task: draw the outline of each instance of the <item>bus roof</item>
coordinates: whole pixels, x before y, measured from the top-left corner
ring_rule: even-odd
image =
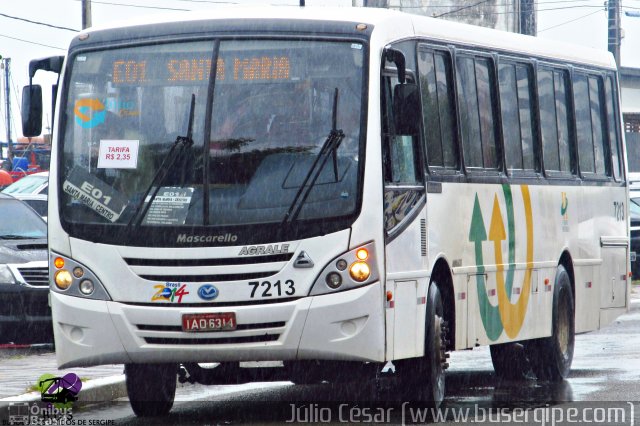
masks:
[[[362,23],[375,26],[374,32],[386,32],[390,34],[389,41],[418,36],[445,42],[506,51],[576,63],[600,66],[613,69],[617,66],[610,52],[567,43],[460,23],[381,8],[342,7],[258,6],[236,6],[219,6],[207,11],[195,11],[169,15],[161,15],[122,22],[115,26],[103,27],[93,27],[84,31],[89,33],[103,30],[118,29],[128,26],[139,26],[170,24],[185,22],[210,21],[214,25],[216,21],[243,20],[260,20],[271,21],[279,27],[286,21],[294,22],[307,21],[329,21],[345,23]]]

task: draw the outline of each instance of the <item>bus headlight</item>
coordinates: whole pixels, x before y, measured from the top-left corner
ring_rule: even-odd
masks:
[[[331,260],[316,279],[310,291],[309,295],[317,295],[352,289],[377,281],[379,277],[375,253],[375,247],[373,242],[364,244]]]
[[[89,268],[70,258],[52,253],[50,260],[50,268],[53,278],[53,284],[50,290],[70,296],[79,297],[97,300],[111,300],[110,296],[98,278]]]
[[[54,281],[57,288],[64,291],[68,289],[71,285],[73,283],[73,279],[71,274],[67,269],[62,269],[55,272],[54,277]]]
[[[355,281],[362,282],[366,281],[370,275],[370,267],[366,262],[362,261],[358,261],[351,264],[349,271],[350,275]]]
[[[85,279],[80,282],[79,287],[80,292],[86,295],[90,295],[93,293],[94,289],[94,285],[92,281],[88,279]]]
[[[325,281],[328,286],[333,289],[336,289],[341,286],[342,282],[342,278],[339,273],[335,272],[330,272],[326,277]]]

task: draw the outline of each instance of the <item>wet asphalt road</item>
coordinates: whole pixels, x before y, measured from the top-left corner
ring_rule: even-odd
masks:
[[[569,378],[561,383],[543,383],[535,380],[501,381],[494,375],[488,348],[481,348],[453,353],[446,383],[447,397],[440,412],[428,411],[424,406],[408,404],[394,396],[392,379],[376,383],[344,384],[296,385],[286,382],[222,386],[184,385],[178,389],[175,405],[170,414],[164,418],[139,419],[134,416],[126,400],[97,406],[85,407],[73,417],[79,424],[83,420],[97,424],[169,425],[244,424],[284,424],[291,420],[311,423],[352,424],[377,422],[391,424],[434,422],[433,416],[446,416],[434,421],[440,424],[457,424],[466,418],[466,422],[487,423],[500,421],[504,423],[550,424],[599,423],[640,424],[640,304],[635,303],[631,311],[603,330],[577,336],[572,372]]]

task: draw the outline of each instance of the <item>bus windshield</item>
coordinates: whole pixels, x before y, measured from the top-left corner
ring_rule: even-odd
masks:
[[[332,128],[332,114],[336,108],[336,127],[344,132],[345,136],[337,151],[337,161],[327,162],[305,200],[296,220],[309,223],[353,216],[358,208],[360,151],[363,147],[361,129],[364,47],[362,43],[350,41],[261,40],[220,40],[158,44],[90,51],[70,55],[70,76],[67,80],[67,109],[62,128],[59,182],[61,219],[71,233],[88,225],[123,231],[132,224],[142,227],[214,227],[279,226]],[[178,144],[190,131],[192,143]],[[215,84],[209,83],[213,71]]]

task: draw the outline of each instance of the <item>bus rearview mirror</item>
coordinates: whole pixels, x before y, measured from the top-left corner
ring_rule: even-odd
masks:
[[[22,98],[22,106],[21,110],[22,120],[22,132],[24,136],[29,137],[39,136],[41,134],[42,126],[42,115],[43,111],[42,96],[42,90],[40,85],[28,85],[23,87]]]

